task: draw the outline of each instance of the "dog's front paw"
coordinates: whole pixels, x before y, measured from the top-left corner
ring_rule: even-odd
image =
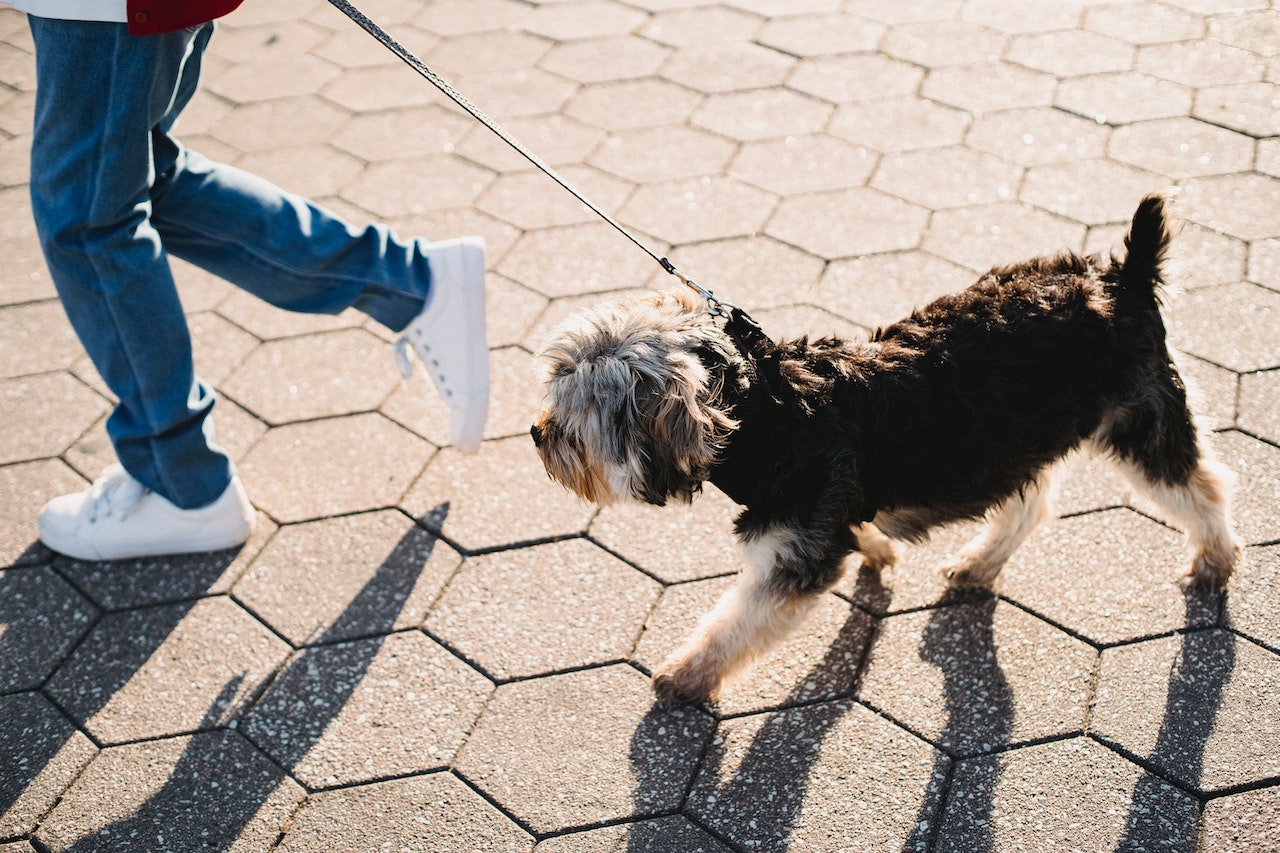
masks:
[[[1214,590],[1224,589],[1241,557],[1241,549],[1237,546],[1233,546],[1233,550],[1225,552],[1211,552],[1207,550],[1197,553],[1187,576],[1192,587]]]
[[[871,547],[864,547],[861,552],[862,558],[861,567],[876,572],[882,572],[890,568],[896,563],[898,556],[896,548],[886,539],[883,543],[877,543]]]
[[[718,674],[710,671],[706,666],[699,667],[694,660],[673,655],[653,672],[652,683],[655,694],[662,702],[694,704],[713,701],[718,692],[720,681]]]
[[[958,558],[940,567],[940,572],[950,588],[991,588],[1001,569],[1003,564],[992,565],[986,562],[972,559]]]

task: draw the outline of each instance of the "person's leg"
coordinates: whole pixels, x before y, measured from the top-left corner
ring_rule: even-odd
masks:
[[[210,413],[215,395],[194,373],[189,333],[160,236],[152,224],[152,131],[174,108],[176,87],[187,63],[197,60],[208,31],[186,31],[163,36],[133,37],[119,24],[29,18],[36,49],[37,81],[35,124],[31,160],[31,192],[36,223],[47,262],[66,313],[98,371],[120,402],[108,420],[108,431],[122,466],[142,485],[183,509],[208,505],[225,492],[233,475],[232,463],[213,441]]]

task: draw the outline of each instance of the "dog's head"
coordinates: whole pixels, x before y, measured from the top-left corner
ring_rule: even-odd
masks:
[[[709,351],[705,343],[721,334],[699,301],[681,292],[654,296],[629,304],[614,304],[575,314],[562,323],[539,355],[544,368],[544,404],[530,431],[549,476],[582,497],[600,504],[630,499],[661,505],[671,498],[687,501],[697,492],[737,424],[719,406],[719,388],[700,357]]]

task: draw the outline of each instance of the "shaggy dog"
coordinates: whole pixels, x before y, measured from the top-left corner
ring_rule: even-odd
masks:
[[[743,508],[734,529],[749,559],[736,584],[652,677],[659,697],[676,701],[713,700],[723,679],[792,631],[821,593],[837,582],[846,555],[859,550],[865,565],[878,569],[893,564],[893,540],[920,541],[937,525],[985,517],[986,527],[942,569],[953,586],[989,586],[1017,546],[1045,516],[1055,464],[1081,445],[1101,452],[1185,531],[1194,553],[1189,577],[1194,584],[1221,588],[1241,555],[1228,516],[1228,473],[1211,459],[1194,426],[1183,384],[1169,356],[1158,300],[1170,231],[1163,197],[1143,199],[1132,220],[1123,258],[1061,254],[992,269],[966,290],[939,299],[862,341],[802,339],[773,343],[736,308],[723,325],[692,295],[670,294],[581,313],[562,323],[544,350],[546,404],[530,431],[549,475],[584,498],[604,505],[625,498],[660,505],[671,499],[689,501],[708,480]]]

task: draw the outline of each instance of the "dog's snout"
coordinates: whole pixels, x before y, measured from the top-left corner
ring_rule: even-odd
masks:
[[[541,447],[543,440],[543,431],[537,424],[531,425],[530,432],[531,436],[536,447]]]

